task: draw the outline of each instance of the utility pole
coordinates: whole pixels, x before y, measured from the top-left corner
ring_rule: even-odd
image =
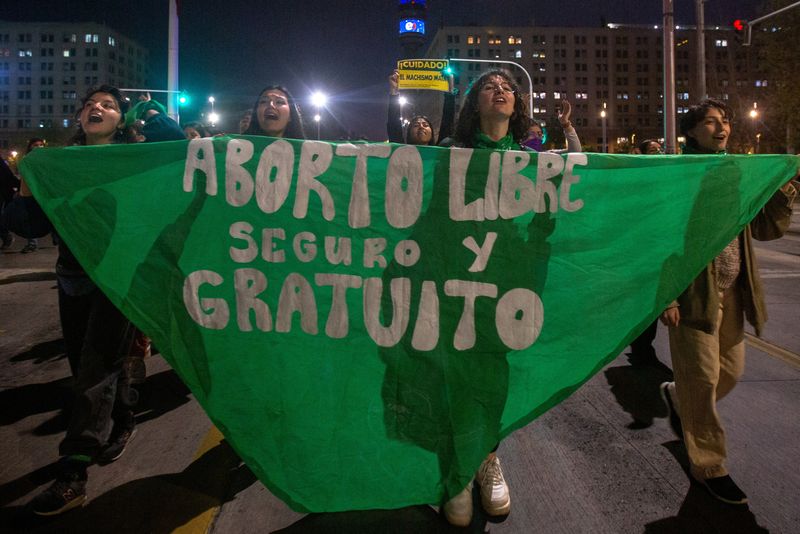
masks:
[[[705,0],[696,0],[696,44],[697,56],[696,60],[697,80],[697,91],[699,99],[703,99],[707,98],[706,74],[705,65],[705,45],[704,22],[704,6]]]
[[[664,100],[663,112],[664,121],[665,154],[676,154],[676,116],[675,93],[675,81],[674,77],[675,63],[674,22],[673,0],[663,0],[663,52],[664,64],[663,68]]]
[[[169,0],[169,21],[168,44],[168,87],[167,112],[169,117],[179,123],[179,113],[177,103],[177,98],[179,81],[178,58],[178,49],[179,45],[178,38],[178,0]]]

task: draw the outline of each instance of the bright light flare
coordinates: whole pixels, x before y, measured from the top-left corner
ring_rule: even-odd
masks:
[[[325,106],[327,102],[327,96],[323,93],[319,91],[315,91],[311,96],[311,101],[314,106],[318,108],[321,108]]]

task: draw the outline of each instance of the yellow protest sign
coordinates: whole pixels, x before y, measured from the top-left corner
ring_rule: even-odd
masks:
[[[399,89],[417,89],[428,90],[449,91],[450,89],[447,77],[444,73],[445,69],[449,68],[449,60],[423,59],[406,59],[397,62],[397,68],[399,75],[398,79]]]

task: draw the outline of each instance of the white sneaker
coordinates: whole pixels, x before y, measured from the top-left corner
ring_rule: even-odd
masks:
[[[510,511],[510,497],[509,490],[503,475],[499,460],[495,455],[483,461],[476,475],[476,481],[480,485],[482,506],[488,515],[493,516],[507,515]]]
[[[454,526],[465,527],[471,523],[473,511],[472,494],[473,483],[471,480],[468,485],[458,494],[449,500],[444,505],[444,514],[448,522]]]

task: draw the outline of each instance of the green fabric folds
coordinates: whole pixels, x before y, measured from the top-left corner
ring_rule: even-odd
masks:
[[[559,403],[619,353],[747,223],[799,166],[795,156],[643,156],[580,154],[561,155],[379,144],[337,144],[252,137],[224,137],[141,145],[39,149],[21,163],[31,189],[69,247],[108,297],[153,340],[222,432],[262,481],[296,510],[321,511],[397,507],[436,502],[463,489],[486,453],[501,439]]]

